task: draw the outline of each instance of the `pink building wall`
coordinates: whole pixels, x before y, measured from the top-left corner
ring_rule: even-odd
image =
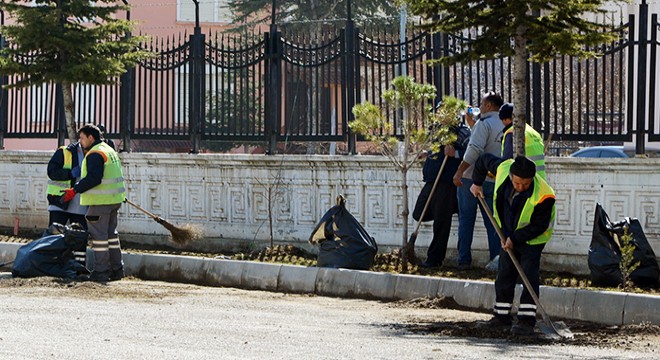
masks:
[[[133,34],[147,35],[153,38],[164,38],[193,33],[195,24],[194,17],[194,4],[192,0],[167,0],[128,0],[131,6],[130,17],[136,24]],[[200,9],[200,17],[204,20],[209,20],[209,14],[214,11],[213,21],[200,21],[201,32],[206,34],[210,32],[221,31],[227,28],[229,16],[225,0],[214,0],[200,1],[200,6],[206,6]],[[4,149],[11,150],[53,150],[57,148],[57,139],[25,139],[4,138]],[[11,23],[12,19],[8,16],[5,23]],[[180,20],[187,16],[191,21]],[[117,16],[126,18],[126,13]],[[220,9],[215,9],[216,5]]]

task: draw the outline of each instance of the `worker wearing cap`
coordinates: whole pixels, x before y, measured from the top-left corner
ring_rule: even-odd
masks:
[[[125,187],[121,162],[117,154],[109,145],[102,141],[99,129],[94,125],[89,124],[84,126],[79,130],[80,144],[87,152],[82,164],[81,174],[82,178],[73,188],[64,190],[64,201],[70,200],[79,192],[81,205],[88,206],[86,217],[95,260],[94,268],[88,280],[99,282],[113,281],[121,279],[124,275],[119,238],[116,230],[117,224],[117,212],[125,198]]]
[[[542,136],[532,127],[528,123],[525,126],[525,156],[531,160],[536,164],[536,171],[543,179],[547,179],[545,171],[545,150]],[[513,104],[509,103],[504,103],[499,110],[499,117],[504,125],[502,143],[502,149],[501,156],[505,159],[512,159],[514,154],[513,147],[513,123],[512,118],[513,108]]]
[[[495,219],[506,239],[503,243],[495,285],[496,298],[494,308],[494,316],[487,324],[493,327],[511,326],[511,332],[517,335],[533,335],[536,319],[536,303],[525,286],[523,289],[517,314],[517,322],[513,327],[511,313],[516,283],[519,275],[509,255],[504,253],[509,249],[518,260],[534,291],[539,295],[540,279],[540,262],[542,250],[552,235],[555,216],[555,192],[536,171],[536,163],[523,156],[505,160],[489,154],[482,154],[476,163],[473,173],[473,184],[470,190],[476,197],[483,196],[481,186],[489,172],[496,174],[493,213]]]

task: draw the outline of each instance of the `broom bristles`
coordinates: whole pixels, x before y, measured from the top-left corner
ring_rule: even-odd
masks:
[[[203,233],[200,227],[194,225],[188,224],[178,227],[166,221],[162,221],[162,225],[170,231],[172,241],[180,245],[184,245],[197,240],[202,237]]]

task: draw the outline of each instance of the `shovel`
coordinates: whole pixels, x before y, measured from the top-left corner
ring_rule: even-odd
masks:
[[[405,253],[407,254],[407,258],[410,263],[416,264],[417,260],[414,251],[416,239],[418,235],[422,221],[428,209],[438,184],[447,160],[447,156],[445,155],[439,171],[436,177],[433,185],[419,219],[421,220],[418,221],[415,229],[409,238],[406,246]]]
[[[505,249],[511,259],[525,287],[529,292],[542,316],[543,322],[539,324],[539,329],[550,338],[555,340],[562,338],[572,339],[573,335],[569,328],[562,322],[553,323],[543,307],[537,295],[524,272],[519,262],[511,249]],[[483,208],[498,234],[503,245],[506,240],[505,236],[495,220],[490,210],[482,196],[477,196]]]

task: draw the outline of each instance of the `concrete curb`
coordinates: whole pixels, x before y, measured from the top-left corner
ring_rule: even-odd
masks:
[[[317,295],[386,300],[395,300],[425,297],[452,297],[459,305],[478,310],[491,310],[494,299],[494,285],[490,282],[385,273],[343,269],[321,268],[276,264],[183,256],[123,253],[126,274],[146,279],[174,281],[209,285],[294,293],[312,293]],[[660,326],[660,296],[606,291],[597,291],[541,286],[541,301],[549,316],[558,319],[573,319],[605,324],[618,325],[646,322]],[[24,244],[0,242],[0,262],[14,260],[17,249]],[[520,285],[516,292],[520,293]]]

